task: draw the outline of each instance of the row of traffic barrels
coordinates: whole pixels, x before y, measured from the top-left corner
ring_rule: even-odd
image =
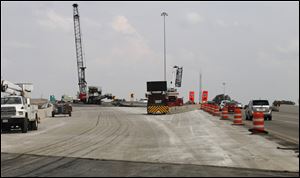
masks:
[[[214,116],[220,117],[220,120],[229,120],[228,112],[228,108],[225,106],[224,106],[221,111],[220,107],[216,104],[207,103],[203,103],[200,105],[200,109]],[[253,133],[267,133],[264,129],[264,116],[263,112],[254,112],[253,115],[253,128],[248,130],[251,131]],[[243,125],[244,125],[243,122],[241,109],[236,107],[234,111],[234,118],[232,126],[233,125],[238,125],[236,126]]]

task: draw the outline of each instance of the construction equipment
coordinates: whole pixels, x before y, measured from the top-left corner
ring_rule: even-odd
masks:
[[[84,64],[84,56],[82,43],[81,32],[79,15],[78,6],[77,4],[73,4],[73,12],[74,26],[75,40],[76,52],[77,64],[78,76],[79,94],[78,99],[79,97],[80,101],[85,102],[87,101],[87,91],[86,93],[87,87],[87,83],[85,77],[85,70],[86,68]]]
[[[80,25],[80,21],[78,8],[78,4],[73,4],[73,12],[74,26],[75,40],[76,52],[77,64],[78,78],[79,92],[77,98],[78,96],[79,101],[90,104],[101,104],[103,99],[107,98],[108,99],[112,99],[112,94],[108,94],[102,95],[102,89],[99,87],[91,86],[87,87],[87,84],[85,76],[85,71],[86,67],[84,64],[84,54],[82,40],[81,30]],[[74,102],[78,102],[75,98]],[[88,88],[88,93],[87,91]]]
[[[109,99],[113,99],[113,98],[112,94],[108,94],[102,95],[102,91],[101,87],[93,86],[88,86],[88,103],[91,104],[97,104],[101,105],[102,101],[102,99],[106,99],[105,98]]]
[[[165,81],[150,81],[152,82],[147,82],[147,92],[150,92],[146,95],[148,96],[147,111],[148,114],[167,114],[169,111],[167,96],[167,82]]]
[[[176,106],[182,106],[183,104],[183,98],[179,98],[179,93],[177,91],[176,87],[181,87],[182,77],[183,68],[182,67],[174,66],[173,68],[171,84],[170,86],[171,86],[167,91],[166,93],[167,97],[167,104],[169,107]]]
[[[13,127],[17,128],[21,128],[23,133],[25,133],[29,130],[37,130],[38,128],[39,117],[38,116],[38,106],[30,104],[30,94],[33,89],[33,85],[29,83],[19,83],[15,84],[6,80],[1,80],[1,130],[4,131],[9,131]],[[6,93],[2,95],[2,92]]]

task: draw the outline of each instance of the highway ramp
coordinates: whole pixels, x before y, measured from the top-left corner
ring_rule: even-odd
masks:
[[[282,145],[258,135],[251,135],[245,127],[240,127],[232,126],[230,122],[224,122],[215,117],[209,115],[199,110],[195,110],[183,113],[168,115],[146,115],[146,108],[104,107],[89,106],[91,107],[74,107],[73,117],[63,117],[47,118],[43,120],[38,131],[23,134],[16,132],[5,134],[1,134],[1,155],[7,155],[1,162],[1,175],[20,175],[34,172],[38,167],[43,166],[46,171],[41,173],[41,175],[55,167],[59,162],[65,158],[119,161],[142,163],[174,165],[187,165],[210,166],[224,168],[257,170],[276,173],[290,172],[297,175],[299,171],[299,159],[297,154],[291,150],[286,150],[276,149]],[[41,162],[37,167],[29,166],[28,170],[24,172],[18,159],[30,154],[28,164],[35,163],[41,159],[46,158],[58,158],[58,160]],[[70,172],[77,170],[65,170]],[[214,175],[212,171],[210,175]],[[8,165],[11,167],[4,167]]]

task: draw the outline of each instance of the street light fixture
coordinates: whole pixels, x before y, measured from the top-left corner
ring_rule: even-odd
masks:
[[[222,83],[224,87],[223,90],[224,96],[225,98],[225,87],[226,83],[224,82]]]
[[[169,15],[165,12],[162,12],[161,15],[162,16],[164,17],[164,81],[166,81],[166,37],[165,32],[166,34],[165,25],[165,17]]]

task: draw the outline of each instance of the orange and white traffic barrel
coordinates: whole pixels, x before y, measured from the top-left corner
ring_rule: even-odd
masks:
[[[208,113],[211,114],[212,112],[212,105],[210,104],[208,104]]]
[[[235,108],[234,113],[234,120],[233,125],[244,125],[242,119],[242,113],[240,109],[239,108]]]
[[[219,106],[217,104],[216,109],[216,116],[221,116],[221,114]]]
[[[229,119],[228,114],[228,109],[225,105],[222,109],[221,120],[225,120]]]
[[[211,107],[211,115],[215,116],[215,105],[212,104]]]
[[[264,113],[262,112],[254,112],[253,115],[253,128],[248,130],[251,131],[253,133],[263,133],[267,134],[268,132],[264,130]]]
[[[219,109],[218,105],[214,105],[214,116],[220,116],[219,113]]]
[[[216,108],[215,110],[216,106],[214,105],[212,105],[212,115],[215,116],[215,112]]]

